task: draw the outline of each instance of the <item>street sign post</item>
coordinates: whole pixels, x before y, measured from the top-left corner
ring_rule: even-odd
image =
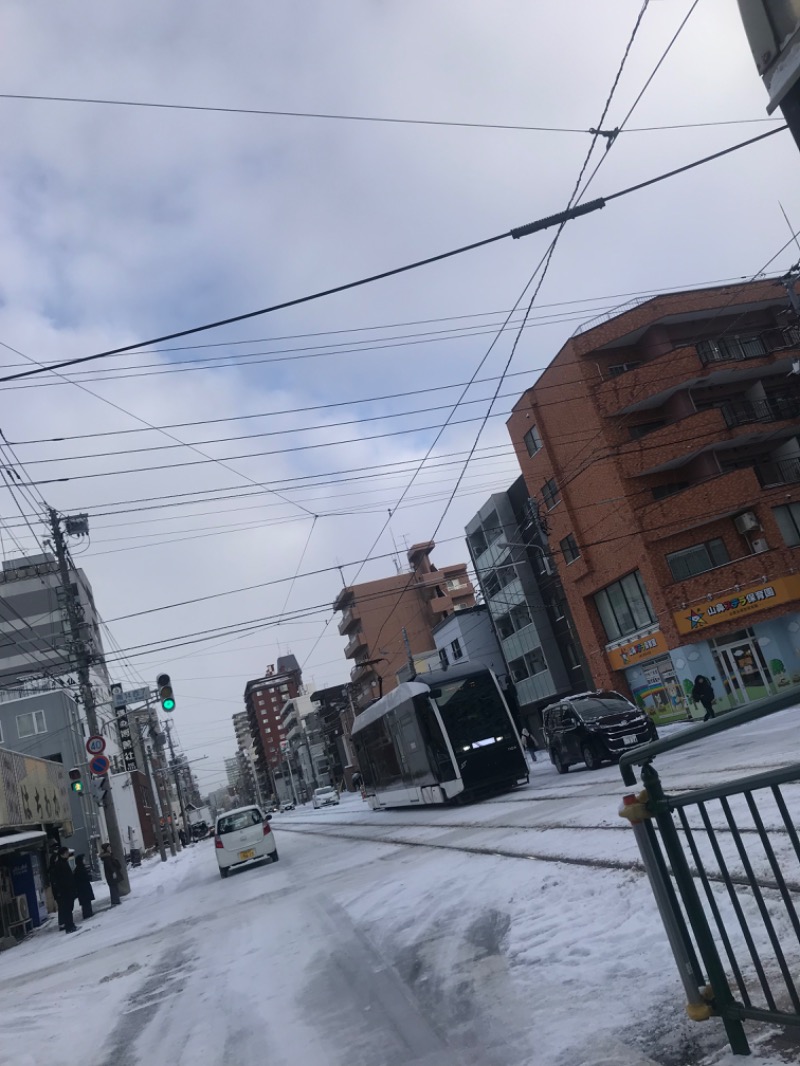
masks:
[[[85,745],[87,753],[92,756],[100,755],[105,751],[106,745],[105,739],[99,735],[92,735],[87,740]]]
[[[150,696],[150,688],[146,686],[124,692],[119,684],[111,687],[112,702],[115,709],[119,709],[127,706],[132,703],[146,701]]]
[[[96,776],[102,776],[108,773],[110,766],[110,762],[107,756],[100,754],[95,756],[90,760],[89,767],[92,774]]]

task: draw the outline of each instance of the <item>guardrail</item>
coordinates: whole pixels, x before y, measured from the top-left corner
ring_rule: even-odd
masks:
[[[687,1013],[696,1021],[720,1017],[734,1055],[750,1054],[743,1021],[752,1020],[784,1026],[800,1026],[800,996],[795,977],[800,956],[800,923],[795,898],[800,892],[800,840],[783,787],[800,782],[800,762],[701,789],[667,793],[653,764],[655,758],[758,720],[799,702],[797,692],[767,699],[659,741],[637,747],[619,759],[624,784],[634,786],[639,765],[643,792],[625,797],[620,811],[631,823],[687,997]]]

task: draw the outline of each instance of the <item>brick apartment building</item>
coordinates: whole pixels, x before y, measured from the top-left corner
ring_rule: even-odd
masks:
[[[277,787],[283,776],[283,756],[281,746],[287,738],[281,713],[285,703],[301,694],[302,686],[302,673],[295,657],[291,654],[277,658],[277,666],[268,668],[263,677],[248,681],[243,695],[249,723],[254,755],[254,763],[261,793],[265,799],[275,794],[281,794]]]
[[[396,674],[408,659],[402,632],[405,627],[412,654],[430,651],[435,647],[432,629],[453,611],[475,605],[474,590],[468,576],[466,562],[436,568],[429,558],[436,544],[431,541],[411,546],[407,554],[410,570],[390,577],[346,587],[339,594],[332,607],[343,614],[338,626],[340,634],[349,636],[344,655],[354,661],[351,676],[354,703],[361,709],[380,694],[381,688],[384,694],[397,685]]]
[[[780,283],[762,282],[659,296],[572,337],[515,407],[507,425],[531,496],[535,497],[595,685],[630,690],[644,706],[687,708],[692,679],[700,672],[711,678],[721,709],[800,683],[800,336],[800,330]]]

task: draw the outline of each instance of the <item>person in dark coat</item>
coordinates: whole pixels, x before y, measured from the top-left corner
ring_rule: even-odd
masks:
[[[120,905],[121,901],[119,893],[118,884],[122,877],[121,867],[119,862],[113,855],[111,851],[111,845],[108,843],[104,843],[101,848],[100,858],[103,866],[105,878],[109,886],[110,897],[112,906]]]
[[[73,912],[76,893],[74,874],[69,862],[69,849],[63,846],[59,851],[59,856],[54,868],[52,876],[52,886],[58,902],[58,912],[59,928],[63,928],[66,933],[74,932],[76,928],[73,917]]]
[[[82,915],[84,920],[93,916],[92,902],[95,898],[88,870],[85,866],[84,855],[80,854],[75,857],[74,882],[76,894],[82,909]]]
[[[715,699],[714,689],[709,679],[703,675],[697,675],[695,679],[692,691],[692,698],[696,703],[700,702],[706,711],[703,722],[715,717],[713,706]]]
[[[58,906],[58,895],[56,887],[56,882],[57,876],[56,871],[56,867],[59,857],[59,845],[55,842],[52,846],[48,866],[48,878],[53,896],[54,901]],[[64,928],[59,918],[59,929],[62,930]]]

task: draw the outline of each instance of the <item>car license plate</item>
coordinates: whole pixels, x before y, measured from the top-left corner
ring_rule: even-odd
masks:
[[[241,861],[245,861],[251,859],[255,857],[255,852],[254,848],[249,850],[241,851],[239,853],[239,857]]]
[[[635,736],[627,735],[623,737],[623,741],[626,746],[635,745],[639,739]]]

